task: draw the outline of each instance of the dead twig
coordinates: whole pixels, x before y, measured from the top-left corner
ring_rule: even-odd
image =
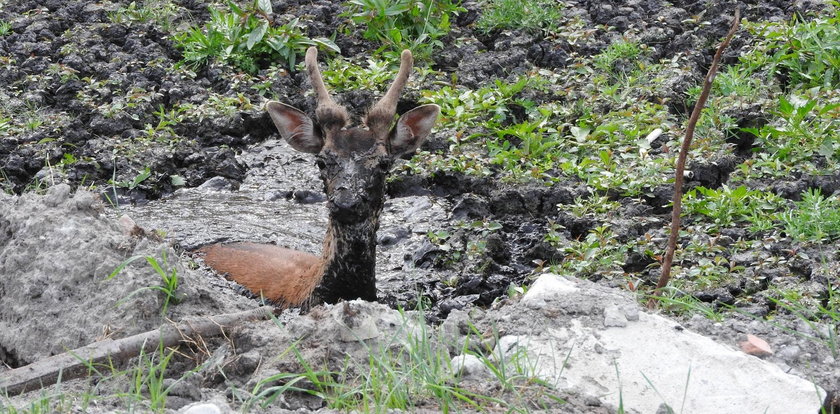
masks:
[[[91,344],[57,355],[46,358],[23,367],[0,374],[0,395],[14,395],[42,388],[54,384],[59,380],[64,381],[89,375],[89,367],[106,361],[122,361],[138,355],[142,352],[155,351],[159,346],[172,347],[183,341],[190,341],[189,336],[211,336],[224,334],[224,329],[248,321],[268,318],[272,311],[272,307],[261,307],[256,309],[241,312],[196,318],[176,324],[165,325],[158,329],[120,339],[108,339]]]
[[[648,302],[648,308],[654,308],[662,289],[669,282],[672,263],[680,228],[681,202],[685,167],[687,156],[693,137],[695,128],[709,95],[723,51],[727,48],[731,40],[739,27],[740,21],[740,8],[736,7],[735,13],[731,27],[725,38],[716,51],[711,65],[706,76],[701,94],[696,103],[688,122],[684,138],[678,158],[676,167],[672,214],[670,230],[666,253],[662,263],[661,274],[652,297]]]

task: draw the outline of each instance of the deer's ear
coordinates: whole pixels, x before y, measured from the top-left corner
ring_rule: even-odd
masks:
[[[398,121],[390,133],[390,144],[392,156],[397,157],[415,151],[423,142],[430,133],[433,126],[440,112],[440,107],[435,104],[427,104],[415,108],[401,115]]]
[[[281,135],[295,150],[308,153],[319,153],[324,143],[320,130],[316,129],[311,118],[301,111],[288,105],[275,101],[271,101],[266,104],[266,109]]]

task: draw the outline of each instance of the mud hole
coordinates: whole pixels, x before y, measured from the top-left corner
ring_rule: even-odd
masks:
[[[237,287],[195,263],[185,251],[219,240],[267,242],[318,253],[327,219],[320,180],[310,157],[294,152],[280,139],[260,104],[266,100],[249,84],[240,83],[230,68],[210,65],[188,79],[168,69],[182,58],[165,33],[152,23],[114,24],[109,15],[129,2],[75,2],[23,0],[0,3],[0,19],[11,23],[10,34],[0,37],[0,55],[10,57],[0,68],[0,84],[15,86],[0,91],[6,109],[50,120],[50,128],[36,128],[3,137],[0,146],[3,189],[19,195],[0,194],[0,377],[4,372],[97,340],[140,333],[187,316],[228,313],[251,308],[259,302],[243,295]],[[283,330],[268,321],[235,329],[226,336],[181,349],[173,359],[165,381],[173,386],[164,403],[172,411],[196,402],[209,401],[236,409],[247,407],[255,391],[283,383],[259,383],[272,375],[306,370],[302,361],[322,362],[327,370],[340,371],[345,356],[363,361],[370,349],[352,339],[399,336],[425,327],[457,342],[470,333],[466,319],[485,330],[531,326],[516,306],[518,288],[529,285],[543,268],[565,259],[546,239],[553,225],[561,242],[579,240],[606,223],[621,243],[648,237],[664,248],[672,188],[664,184],[635,199],[608,193],[605,200],[620,203],[619,213],[605,220],[571,214],[556,207],[599,196],[577,178],[560,179],[553,185],[511,183],[443,170],[408,173],[402,170],[392,177],[378,235],[377,284],[379,303],[314,308],[306,317],[290,311],[280,316]],[[594,29],[581,39],[548,39],[519,31],[478,32],[473,26],[482,4],[467,1],[446,41],[458,44],[435,54],[429,65],[469,89],[512,80],[535,69],[552,70],[574,64],[573,56],[594,56],[629,29],[654,49],[653,60],[682,56],[689,65],[669,75],[669,87],[639,99],[664,100],[674,114],[686,114],[685,91],[701,79],[711,59],[711,45],[725,33],[735,2],[565,2],[564,16]],[[828,346],[834,326],[779,312],[771,324],[756,318],[777,310],[768,292],[769,282],[803,288],[826,305],[827,287],[840,273],[837,244],[803,247],[783,239],[727,257],[755,277],[697,293],[697,298],[717,309],[747,301],[719,323],[696,315],[678,320],[684,326],[733,346],[748,333],[766,338],[777,351],[766,360],[827,390],[840,390],[839,362]],[[157,108],[208,101],[211,95],[250,101],[253,106],[188,118],[172,127],[176,144],[149,143],[130,148],[127,156],[115,156],[124,141],[139,141],[147,124],[157,124]],[[736,165],[754,154],[752,140],[733,132],[734,153],[718,159],[694,161],[692,186],[715,188],[727,183]],[[618,278],[583,269],[578,276],[618,290],[655,283],[659,269],[648,255],[631,251]],[[274,1],[274,12],[308,17],[310,36],[330,36],[342,7],[336,1]],[[808,188],[819,188],[826,196],[840,191],[840,174],[815,176],[795,175],[750,184],[792,200]],[[739,4],[749,21],[773,21],[826,6],[814,1],[760,1]],[[261,79],[272,79],[269,92],[306,112],[315,110],[303,73],[271,77],[263,67]],[[160,285],[161,276],[141,258],[110,279],[111,271],[132,256],[154,257],[168,271],[176,271],[180,282],[164,319],[160,314],[166,296],[147,287]],[[615,412],[615,405],[570,393],[565,404],[536,396],[542,408],[564,412]],[[336,39],[344,56],[361,62],[373,47],[356,32],[339,32]],[[301,392],[287,392],[268,409],[323,410],[323,400]],[[186,11],[173,20],[176,25],[207,19],[206,2],[176,1]],[[337,101],[357,110],[368,107],[376,91],[339,91]],[[748,236],[736,226],[716,236],[699,235],[709,243],[733,243]],[[492,382],[479,378],[467,385],[472,391],[514,398]],[[748,108],[732,115],[739,127],[755,127],[767,122]],[[103,397],[126,391],[130,379],[120,378],[93,389]],[[399,105],[399,113],[418,103],[418,89],[436,88],[431,79],[408,92]],[[447,131],[437,131],[422,148],[428,151],[447,151]],[[576,100],[585,91],[571,91],[565,96],[534,92],[531,101]],[[141,88],[143,97],[111,114],[108,105]],[[127,409],[123,400],[106,400],[88,410],[101,413]],[[126,214],[149,234],[131,235],[118,219]],[[737,37],[726,57],[732,62],[749,40],[746,34]],[[785,258],[774,266],[750,268],[770,255]],[[393,309],[414,309],[422,305],[425,313],[405,318]],[[67,383],[83,391],[100,380]],[[54,72],[58,66],[75,74],[68,80]],[[147,166],[150,178],[129,185]],[[294,342],[302,357],[287,356]],[[441,410],[430,401],[419,409]],[[662,142],[653,142],[652,151],[661,151]],[[687,24],[696,15],[704,24]]]

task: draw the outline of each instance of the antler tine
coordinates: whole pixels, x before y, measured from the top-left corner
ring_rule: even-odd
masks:
[[[389,128],[396,112],[397,102],[401,93],[405,86],[413,65],[413,57],[411,52],[407,49],[402,52],[399,72],[385,95],[370,111],[367,117],[367,123],[369,128],[373,129],[380,128]]]
[[[322,125],[328,129],[343,127],[349,120],[349,116],[344,108],[336,104],[329,93],[324,82],[320,72],[317,59],[318,53],[316,47],[312,46],[307,51],[305,58],[305,65],[312,85],[316,94],[316,117]]]
[[[334,102],[328,92],[325,85],[318,66],[317,57],[317,49],[315,46],[308,48],[305,58],[305,64],[309,75],[310,81],[316,93],[316,99],[319,106],[323,102]]]

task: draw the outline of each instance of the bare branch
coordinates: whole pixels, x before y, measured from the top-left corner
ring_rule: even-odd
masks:
[[[662,263],[661,274],[653,294],[654,297],[649,300],[648,307],[653,309],[656,305],[656,299],[660,294],[662,288],[666,286],[669,280],[672,263],[680,228],[680,223],[682,192],[685,166],[688,152],[692,141],[695,128],[709,95],[723,51],[727,48],[738,28],[740,23],[740,8],[736,7],[735,13],[731,27],[725,38],[716,51],[712,63],[706,76],[701,94],[696,103],[688,122],[685,135],[678,158],[676,167],[671,226],[666,253]]]

